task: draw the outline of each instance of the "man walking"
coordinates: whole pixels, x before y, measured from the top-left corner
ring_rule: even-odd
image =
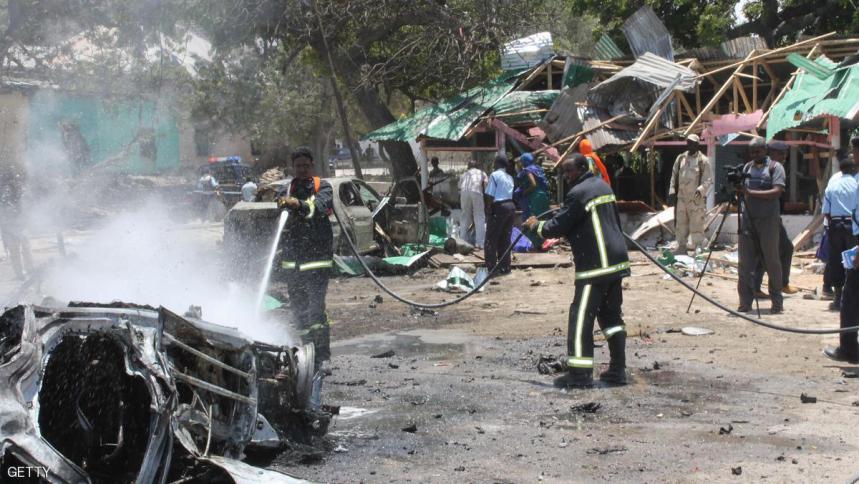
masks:
[[[739,274],[738,291],[740,302],[738,312],[751,312],[754,295],[755,274],[759,259],[762,258],[768,275],[768,288],[771,301],[771,314],[783,313],[783,299],[781,287],[783,281],[781,263],[779,259],[779,228],[781,224],[779,200],[785,188],[785,171],[781,164],[770,159],[767,155],[765,141],[759,137],[754,137],[750,143],[748,155],[751,160],[744,166],[743,171],[747,176],[737,189],[741,196],[742,218],[739,234]]]
[[[329,183],[314,175],[313,155],[307,147],[300,147],[291,154],[295,178],[276,197],[278,207],[289,212],[281,244],[282,256],[281,265],[285,272],[290,303],[295,319],[295,324],[304,342],[314,342],[316,368],[320,369],[330,358],[330,329],[325,303],[330,274],[333,267],[333,231],[328,218],[332,210],[333,189]]]
[[[484,255],[486,268],[492,272],[495,268],[496,264],[500,265],[497,275],[509,274],[511,270],[511,254],[507,249],[511,242],[511,236],[516,210],[512,199],[514,187],[513,177],[507,173],[509,162],[506,156],[498,155],[495,160],[494,170],[490,176],[485,192],[487,209],[487,224]]]
[[[706,210],[706,199],[712,185],[712,176],[709,158],[701,152],[700,139],[697,134],[690,134],[686,139],[687,151],[678,156],[673,166],[669,192],[669,203],[675,202],[675,226],[677,247],[674,253],[686,255],[687,249],[694,250],[700,246],[704,239],[704,221]],[[691,234],[691,247],[688,243]]]
[[[466,241],[473,242],[478,249],[483,249],[485,240],[485,208],[483,195],[488,179],[486,175],[478,166],[478,161],[470,160],[468,169],[462,176],[460,182],[460,204],[461,208],[460,229],[460,238]],[[470,238],[470,226],[474,225],[475,239]]]
[[[788,236],[783,223],[781,223],[779,233],[779,258],[782,268],[782,286],[781,291],[785,294],[796,294],[799,290],[795,287],[790,285],[790,274],[794,249],[793,244]],[[771,160],[781,163],[783,167],[789,150],[789,145],[783,141],[775,140],[767,144],[768,154]],[[764,271],[763,261],[761,259],[756,269],[755,290],[755,296],[759,298],[764,298],[768,296],[761,291]],[[783,198],[779,199],[780,209],[783,206],[782,202]]]
[[[241,192],[243,201],[248,202],[252,202],[255,200],[258,188],[257,184],[250,178],[246,178],[246,182],[241,188]]]
[[[626,243],[621,230],[615,197],[609,185],[591,172],[586,158],[580,154],[576,154],[562,163],[563,174],[570,188],[566,195],[564,207],[548,222],[540,222],[533,215],[522,225],[529,230],[533,230],[543,238],[566,236],[572,247],[575,266],[575,295],[569,311],[568,326],[568,373],[560,380],[565,386],[586,387],[592,385],[594,364],[593,331],[594,318],[598,319],[602,332],[608,341],[610,356],[609,370],[600,374],[600,379],[608,383],[621,385],[626,383],[625,358],[626,331],[622,318],[622,279],[630,274]]]

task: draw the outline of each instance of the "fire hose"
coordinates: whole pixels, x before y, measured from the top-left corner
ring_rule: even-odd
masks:
[[[659,262],[641,245],[624,232],[624,237],[651,262],[667,274],[674,280],[709,303],[727,313],[754,324],[774,330],[791,333],[820,335],[827,334],[838,334],[859,331],[859,326],[854,326],[832,329],[800,328],[794,328],[764,321],[734,310],[726,306],[692,286]],[[335,217],[340,225],[348,245],[365,272],[378,287],[395,299],[405,304],[416,308],[431,309],[436,309],[454,305],[462,302],[480,291],[500,268],[498,263],[479,284],[468,292],[450,301],[431,304],[416,302],[405,298],[397,294],[385,285],[370,269],[359,253],[346,228],[335,211]],[[504,252],[502,259],[508,255],[524,234],[520,233]],[[541,218],[558,210],[557,207],[540,214],[536,218]]]

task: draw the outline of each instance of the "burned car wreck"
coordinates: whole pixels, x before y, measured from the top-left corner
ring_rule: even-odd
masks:
[[[0,316],[0,466],[5,477],[9,467],[43,469],[41,481],[69,483],[92,482],[304,482],[276,472],[254,467],[241,461],[248,453],[279,450],[289,442],[321,437],[327,430],[333,410],[320,405],[321,376],[313,373],[313,346],[283,347],[252,341],[234,329],[201,321],[192,311],[182,317],[163,308],[113,304],[108,307],[93,305],[56,308],[22,305],[8,310]]]

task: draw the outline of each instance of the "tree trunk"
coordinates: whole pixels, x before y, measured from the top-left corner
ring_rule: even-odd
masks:
[[[360,87],[354,94],[358,106],[372,127],[379,128],[396,121],[393,115],[388,108],[382,101],[375,90]],[[418,169],[416,160],[409,144],[405,142],[391,141],[382,141],[381,144],[389,155],[394,179],[398,179],[415,175]]]

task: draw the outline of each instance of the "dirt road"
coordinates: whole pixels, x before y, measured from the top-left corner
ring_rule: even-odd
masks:
[[[628,363],[633,382],[628,387],[565,391],[553,387],[554,376],[540,375],[535,368],[541,354],[557,355],[565,353],[566,316],[573,289],[571,269],[518,271],[467,302],[434,314],[419,314],[383,295],[384,303],[369,307],[379,291],[365,279],[339,279],[332,284],[328,300],[334,324],[334,374],[326,382],[326,403],[343,406],[330,431],[331,453],[319,462],[301,465],[275,464],[294,475],[324,482],[702,482],[714,481],[841,482],[859,470],[856,457],[859,438],[851,425],[859,413],[859,379],[842,377],[842,368],[821,356],[822,345],[836,342],[834,337],[792,335],[754,327],[701,302],[685,315],[689,294],[674,282],[666,281],[638,255],[633,274],[626,282],[624,313],[629,332]],[[827,302],[803,300],[799,295],[786,297],[786,315],[765,318],[792,326],[825,327],[837,325],[837,314],[826,311]],[[391,286],[416,300],[439,301],[453,296],[429,290],[446,271],[426,269],[411,277],[387,278]],[[707,276],[702,288],[732,306],[736,304],[735,283]],[[714,335],[693,337],[674,331],[689,324],[714,329]],[[793,281],[809,288],[819,283],[819,275],[799,275]],[[597,362],[607,364],[607,350],[598,336]],[[801,403],[802,393],[818,398],[816,403]],[[371,358],[390,349],[394,357]]]

